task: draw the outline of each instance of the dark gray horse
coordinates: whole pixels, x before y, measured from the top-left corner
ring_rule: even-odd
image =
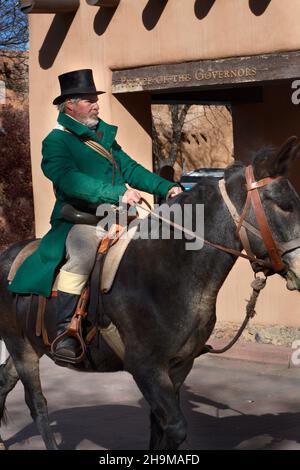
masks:
[[[148,240],[136,239],[129,245],[117,274],[113,289],[104,296],[104,310],[117,327],[125,345],[124,363],[111,351],[104,341],[93,341],[89,349],[89,359],[74,368],[83,370],[110,371],[125,370],[131,373],[151,409],[151,449],[177,449],[186,437],[186,423],[179,404],[180,388],[191,369],[195,358],[200,355],[214,327],[216,319],[215,311],[217,294],[236,260],[235,256],[206,245],[199,251],[185,251],[186,240]],[[50,354],[41,340],[24,332],[23,321],[16,317],[14,308],[15,298],[7,289],[7,275],[12,261],[26,242],[12,246],[0,256],[0,333],[11,356],[0,369],[0,419],[3,415],[6,396],[20,379],[24,385],[26,402],[48,449],[57,448],[49,423],[46,401],[42,393],[39,374],[39,359],[44,354]],[[300,199],[285,177],[289,166],[299,149],[291,138],[277,153],[272,148],[259,151],[253,161],[254,174],[257,181],[267,177],[282,175],[282,179],[274,179],[259,189],[262,202],[274,239],[281,243],[297,239],[300,229]],[[198,185],[175,199],[180,205],[201,203],[205,205],[205,239],[241,251],[242,247],[232,218],[222,198],[216,181],[208,179],[202,186]],[[237,163],[225,170],[226,189],[240,214],[246,199],[245,166],[241,163]],[[295,247],[282,256],[286,269],[279,273],[287,279],[287,288],[300,290],[300,248]],[[268,260],[269,256],[265,245],[261,239],[249,232],[252,252],[261,259]],[[25,312],[29,304],[29,296],[19,296],[19,311]],[[247,221],[257,226],[252,207],[247,214]],[[275,272],[268,269],[268,275]]]

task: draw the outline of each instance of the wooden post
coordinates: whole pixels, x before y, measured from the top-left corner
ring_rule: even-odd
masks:
[[[219,59],[215,59],[169,64],[153,65],[127,69],[118,70],[114,70],[112,74],[112,93],[118,93],[139,92],[143,91],[182,90],[188,91],[189,88],[192,91],[200,87],[220,86],[229,85],[248,84],[252,85],[269,81],[295,79],[299,78],[300,60],[300,50],[294,51],[282,52],[259,55]]]
[[[79,0],[20,0],[20,8],[23,13],[66,13],[78,10],[79,4]]]

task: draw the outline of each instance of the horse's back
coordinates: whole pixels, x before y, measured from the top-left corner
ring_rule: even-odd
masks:
[[[35,239],[30,239],[28,240],[24,240],[16,243],[12,245],[1,253],[0,256],[0,281],[2,285],[2,280],[7,279],[11,266],[14,260],[21,250],[28,244],[34,240]]]

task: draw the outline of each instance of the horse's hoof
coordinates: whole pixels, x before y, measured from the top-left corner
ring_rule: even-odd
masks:
[[[3,450],[8,450],[3,442],[0,442],[0,451]]]

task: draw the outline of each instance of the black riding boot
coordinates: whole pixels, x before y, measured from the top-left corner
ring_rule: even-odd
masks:
[[[75,294],[71,294],[60,291],[57,291],[57,307],[56,311],[57,319],[57,336],[58,336],[65,332],[70,323],[71,320],[74,313],[80,296]],[[76,350],[78,347],[78,341],[73,337],[69,336],[65,336],[57,343],[55,349],[55,353],[68,358],[76,358]]]

